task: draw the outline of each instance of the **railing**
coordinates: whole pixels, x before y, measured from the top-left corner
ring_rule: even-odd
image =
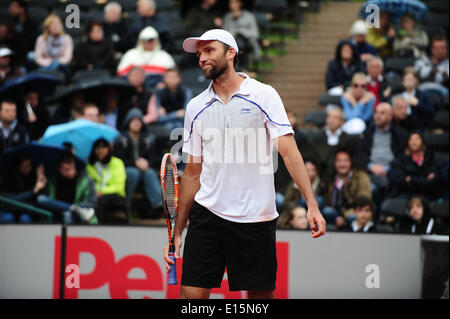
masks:
[[[49,211],[41,209],[25,203],[15,200],[6,197],[0,196],[0,203],[4,203],[11,206],[36,214],[42,215],[46,217],[48,222],[52,222],[52,213]]]

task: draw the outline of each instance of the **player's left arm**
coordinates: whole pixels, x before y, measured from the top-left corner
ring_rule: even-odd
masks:
[[[318,238],[326,233],[326,223],[318,207],[308,174],[302,157],[299,151],[296,143],[293,134],[287,134],[274,139],[275,144],[284,162],[286,167],[292,178],[299,188],[306,202],[308,209],[307,216],[310,227],[312,231],[312,238]]]

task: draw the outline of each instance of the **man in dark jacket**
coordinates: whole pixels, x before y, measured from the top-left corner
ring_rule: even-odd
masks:
[[[341,40],[336,49],[335,58],[329,62],[326,77],[326,86],[328,90],[338,87],[342,88],[342,93],[349,86],[353,75],[359,72],[364,72],[364,66],[360,60],[358,52],[356,48],[350,41],[346,40]]]
[[[390,104],[386,103],[380,103],[377,107],[374,113],[374,125],[367,127],[360,138],[357,140],[356,147],[359,157],[359,164],[363,169],[367,169],[371,175],[377,177],[379,186],[387,186],[387,174],[390,168],[392,161],[403,153],[405,149],[407,138],[407,132],[403,129],[392,124],[392,108]]]
[[[58,161],[57,171],[48,177],[43,176],[39,177],[44,179],[40,189],[37,189],[36,205],[45,209],[63,214],[64,223],[72,223],[75,221],[81,221],[87,223],[96,224],[98,221],[95,215],[95,209],[97,205],[97,198],[93,181],[87,175],[86,170],[77,170],[75,156],[69,152],[61,155]],[[59,215],[55,215],[57,221]]]
[[[354,200],[353,205],[355,218],[352,222],[347,224],[338,230],[349,232],[376,232],[376,226],[372,220],[373,216],[373,206],[372,202],[370,198],[365,196],[359,196]]]
[[[160,193],[160,184],[158,176],[154,169],[150,168],[150,159],[152,150],[153,140],[151,136],[144,131],[143,114],[139,109],[134,108],[129,111],[125,120],[123,126],[126,131],[117,138],[114,143],[114,155],[123,160],[126,168],[126,204],[129,210],[131,207],[132,199],[138,184],[142,181],[147,198],[152,206],[153,211],[162,208],[162,201]]]
[[[0,102],[0,154],[2,154],[6,149],[24,144],[26,144],[29,140],[28,134],[26,128],[19,123],[17,119],[17,108],[16,103],[12,100],[4,100]]]

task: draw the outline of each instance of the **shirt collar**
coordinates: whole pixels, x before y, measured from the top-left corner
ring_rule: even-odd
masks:
[[[325,130],[325,132],[328,137],[333,136],[340,137],[340,136],[342,133],[342,129],[340,128],[339,127],[336,131],[334,135],[328,127],[326,127]]]
[[[17,119],[15,119],[9,126],[7,129],[4,129],[2,123],[1,119],[0,122],[0,129],[3,130],[7,130],[9,133],[10,131],[11,133],[12,129],[13,131],[18,122],[17,123]]]
[[[244,81],[241,83],[240,88],[232,95],[250,95],[249,79],[250,79],[248,75],[242,72],[237,72],[237,74],[243,77],[244,77]],[[210,103],[213,99],[217,99],[220,100],[219,98],[214,91],[213,85],[213,81],[211,81],[208,87],[207,91],[209,99],[208,100]]]

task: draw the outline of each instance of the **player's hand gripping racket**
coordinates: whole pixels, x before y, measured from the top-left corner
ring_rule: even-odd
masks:
[[[163,157],[161,165],[160,176],[161,190],[163,206],[167,221],[169,244],[169,258],[175,263],[170,268],[168,279],[168,285],[177,285],[177,280],[176,269],[175,248],[173,240],[173,235],[176,217],[178,209],[178,201],[179,191],[178,176],[176,164],[172,154],[166,153]]]

